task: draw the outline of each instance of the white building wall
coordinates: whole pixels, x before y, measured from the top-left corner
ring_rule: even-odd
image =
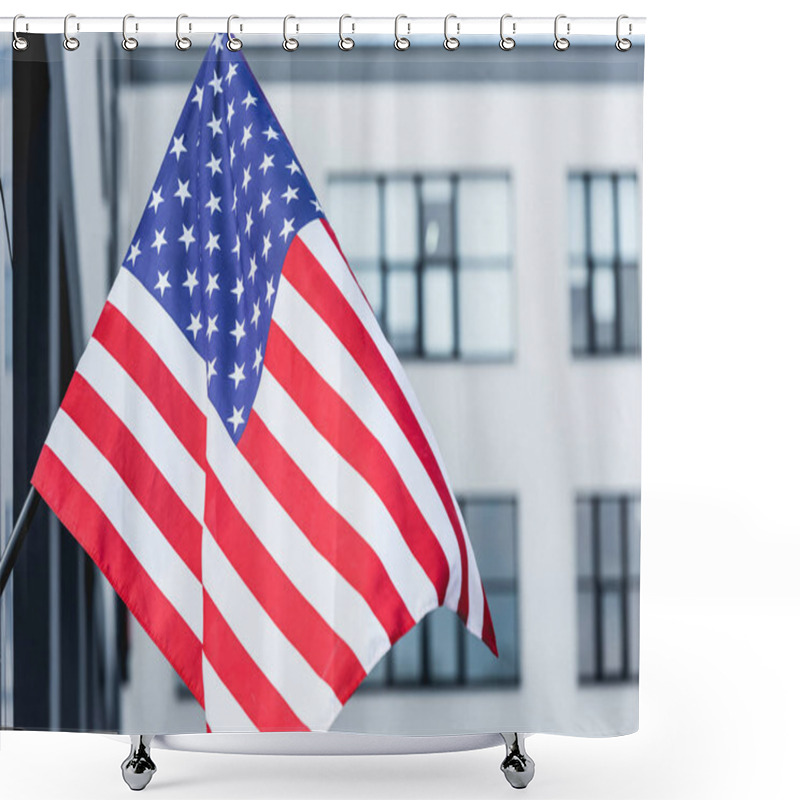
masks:
[[[271,84],[267,76],[258,76],[325,209],[327,178],[333,172],[506,170],[510,175],[512,192],[515,354],[511,363],[409,362],[405,365],[441,448],[456,493],[513,494],[518,500],[519,593],[522,679],[518,689],[402,690],[372,691],[354,695],[335,723],[335,729],[411,733],[513,729],[596,735],[633,731],[638,725],[638,689],[631,686],[586,688],[578,686],[575,527],[575,495],[585,491],[638,491],[640,483],[641,363],[636,357],[572,358],[570,341],[567,260],[567,174],[572,170],[631,170],[641,177],[641,84],[492,83],[475,86],[456,83],[373,84],[335,83]],[[122,217],[131,227],[120,236],[127,243],[134,231],[185,95],[185,85],[159,85],[155,96],[151,87],[126,89],[122,98],[124,151],[136,157],[122,162]],[[124,704],[126,727],[134,726],[139,712],[149,719],[154,703],[172,731],[191,719],[203,730],[194,701],[177,702],[166,663],[140,630],[133,639],[132,676]]]

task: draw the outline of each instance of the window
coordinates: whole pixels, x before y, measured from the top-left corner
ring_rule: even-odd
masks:
[[[516,501],[512,498],[460,498],[459,502],[481,575],[495,628],[499,657],[495,658],[481,641],[467,631],[460,619],[450,609],[440,608],[430,613],[395,644],[370,673],[364,683],[364,687],[404,687],[477,685],[490,686],[519,684],[518,615],[516,564],[516,534],[517,524]]]
[[[637,181],[634,175],[614,173],[582,173],[569,176],[569,268],[572,350],[575,355],[635,354],[640,351],[639,227]]]
[[[579,678],[581,683],[600,683],[638,680],[639,644],[639,578],[640,500],[634,496],[594,495],[577,499],[577,562],[578,584]]]
[[[441,176],[411,175],[337,176],[330,181],[328,202],[331,222],[352,267],[390,343],[400,356],[440,359],[509,359],[513,351],[510,208],[508,176],[451,174]]]

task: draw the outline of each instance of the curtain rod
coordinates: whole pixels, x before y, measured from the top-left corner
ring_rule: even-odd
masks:
[[[401,35],[428,34],[443,34],[445,17],[421,17],[401,16],[396,23],[396,17],[359,17],[346,15],[341,24],[339,17],[318,17],[292,16],[288,18],[290,34],[339,34],[341,25],[345,34],[394,35],[397,23]],[[617,17],[571,17],[559,14],[558,27],[560,35],[615,35],[617,31]],[[284,17],[258,17],[242,16],[232,18],[231,31],[234,35],[263,34],[284,34]],[[460,36],[498,34],[501,17],[450,17],[449,26],[450,33]],[[505,15],[505,31],[511,35],[554,35],[555,17],[517,17]],[[85,33],[122,32],[122,17],[86,17],[70,14],[69,29],[71,34]],[[133,17],[128,18],[127,29],[129,34],[174,34],[176,30],[176,17]],[[229,17],[199,17],[182,15],[180,26],[183,35],[224,32],[228,29]],[[65,33],[65,17],[19,17],[17,24],[17,33]],[[645,17],[625,17],[622,22],[622,35],[642,35],[645,31]],[[12,33],[14,17],[0,17],[0,32]]]

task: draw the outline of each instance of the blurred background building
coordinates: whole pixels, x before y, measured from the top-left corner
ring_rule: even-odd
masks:
[[[341,712],[334,729],[413,733],[514,728],[591,734],[631,731],[638,718],[641,365],[640,238],[642,48],[621,55],[605,40],[556,52],[549,41],[523,43],[504,54],[493,39],[452,52],[415,40],[409,53],[361,40],[351,53],[339,53],[334,40],[319,47],[304,45],[289,57],[274,45],[245,47],[246,56],[289,137],[386,334],[400,356],[436,436],[464,514],[492,610],[500,652],[497,660],[447,610],[433,612],[389,653]],[[16,54],[13,78],[7,51],[0,65],[0,161],[9,227],[13,200],[14,281],[7,239],[3,246],[2,419],[3,537],[7,537],[51,418],[144,208],[204,46],[177,54],[170,38],[126,55],[115,38],[91,36],[75,53],[62,54],[57,36],[45,62],[35,60],[40,36],[27,55]],[[14,575],[13,597],[2,605],[3,723],[26,727],[98,727],[168,731],[205,729],[201,710],[156,648],[52,515],[41,510]],[[7,121],[13,89],[13,151]]]

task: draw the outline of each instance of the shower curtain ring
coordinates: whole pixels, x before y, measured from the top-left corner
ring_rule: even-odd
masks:
[[[242,40],[234,36],[231,32],[231,22],[235,19],[239,19],[238,15],[232,15],[228,17],[227,28],[227,34],[228,40],[226,45],[230,52],[236,52],[242,48],[243,44]],[[241,24],[240,26],[240,32],[241,30]]]
[[[448,33],[448,25],[450,19],[456,19],[458,15],[452,14],[447,14],[444,20],[444,40],[443,45],[447,50],[452,51],[456,49],[460,46],[460,42],[457,36],[450,36]],[[460,22],[456,21],[456,34],[460,34]]]
[[[179,14],[176,18],[176,41],[175,45],[178,50],[184,51],[189,49],[192,45],[191,39],[182,35],[180,28],[181,20],[188,18],[188,14]],[[191,23],[189,23],[189,30],[191,33]]]
[[[395,37],[394,46],[397,50],[402,51],[408,49],[410,46],[410,41],[408,38],[399,36],[399,22],[402,18],[407,20],[407,15],[401,14],[396,16],[394,29]],[[410,34],[410,23],[407,22],[407,34]]]
[[[346,51],[352,50],[355,44],[353,39],[349,37],[345,37],[343,33],[343,24],[345,19],[353,20],[349,14],[345,14],[340,17],[339,24],[339,41],[338,45],[341,50]],[[351,22],[351,33],[355,33],[355,24]]]
[[[288,15],[284,18],[283,29],[283,41],[282,45],[284,49],[289,52],[295,51],[299,46],[299,41],[295,38],[288,37],[288,24],[289,20],[293,20],[297,18],[292,15]],[[299,31],[299,25],[296,25],[296,31]]]
[[[75,14],[70,13],[65,16],[64,21],[64,40],[63,45],[66,50],[71,51],[77,50],[80,45],[80,41],[75,37],[69,35],[68,28],[69,19],[77,18]],[[80,29],[79,23],[76,22],[76,30],[79,31]]]
[[[513,49],[515,47],[516,43],[513,37],[504,35],[504,24],[506,19],[512,18],[512,14],[502,14],[500,21],[500,40],[499,44],[500,48],[506,51]],[[512,34],[516,34],[516,23],[512,21]]]
[[[122,39],[121,46],[127,51],[134,51],[138,46],[138,41],[136,38],[127,36],[127,23],[129,19],[134,19],[134,15],[130,14],[126,14],[123,18],[122,25]],[[136,23],[135,28],[138,32],[138,23]]]
[[[559,51],[563,51],[569,48],[570,44],[569,40],[565,37],[561,37],[559,34],[559,21],[562,19],[567,19],[567,15],[560,14],[555,17],[554,26],[554,34],[555,38],[554,45],[555,49]],[[566,30],[568,36],[570,33],[570,23],[567,21]]]
[[[19,19],[26,19],[24,15],[19,14],[14,16],[12,26],[12,45],[15,50],[20,51],[26,50],[29,44],[28,40],[18,34],[17,25]],[[27,29],[27,22],[26,24],[26,31]]]
[[[621,15],[617,18],[616,25],[616,36],[617,40],[615,46],[618,51],[623,52],[629,50],[632,46],[630,39],[621,37],[621,21],[630,18],[626,15]],[[631,35],[632,31],[632,26],[630,22],[628,24],[628,35]]]

